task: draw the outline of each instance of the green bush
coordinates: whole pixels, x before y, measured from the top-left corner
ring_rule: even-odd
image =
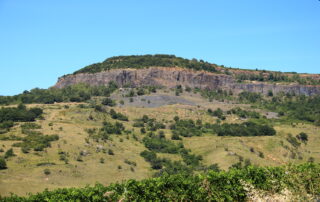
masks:
[[[7,167],[6,162],[4,158],[2,157],[0,157],[0,170],[8,168]]]
[[[26,122],[35,121],[35,119],[41,116],[43,112],[43,110],[39,108],[30,108],[28,111],[25,106],[20,104],[17,108],[11,107],[1,108],[0,111],[0,126],[4,127],[5,126],[7,128],[12,125],[12,122],[9,121],[15,121],[13,122],[19,121]]]
[[[179,152],[179,148],[177,145],[170,141],[162,138],[154,137],[144,137],[143,140],[145,147],[152,151],[164,153],[173,153],[171,154],[177,153]]]
[[[190,119],[184,120],[176,118],[175,121],[176,119],[175,123],[170,126],[170,128],[172,131],[174,139],[179,139],[179,136],[187,137],[198,136],[202,135],[202,125],[196,125],[193,120]]]
[[[114,124],[105,121],[103,124],[103,126],[100,130],[100,134],[103,136],[104,134],[108,135],[109,134],[121,134],[125,129],[124,125],[122,123],[118,122],[117,122]]]
[[[10,158],[11,157],[15,156],[15,155],[12,148],[11,148],[5,152],[4,157],[6,159]]]
[[[60,89],[56,88],[42,89],[36,88],[29,91],[25,91],[19,95],[11,96],[0,96],[0,104],[5,104],[22,103],[26,104],[35,103],[52,104],[56,102],[82,102],[91,99],[91,96],[108,96],[118,88],[115,82],[111,82],[106,86],[89,86],[91,85],[81,83],[65,87]]]
[[[44,171],[43,171],[45,175],[50,175],[51,173],[50,169],[44,169]]]
[[[246,201],[250,200],[248,197],[252,192],[247,191],[248,184],[258,191],[263,191],[270,194],[279,193],[287,190],[293,194],[292,200],[303,201],[311,201],[316,199],[320,192],[320,164],[306,163],[300,165],[284,167],[258,167],[250,166],[240,169],[232,169],[228,171],[209,171],[204,174],[190,175],[186,174],[164,174],[160,177],[146,179],[139,181],[131,179],[120,183],[116,183],[106,186],[99,184],[91,187],[79,188],[64,188],[51,191],[46,190],[40,193],[30,195],[21,197],[14,195],[6,197],[0,197],[0,201],[103,201]],[[178,164],[174,167],[178,168]]]
[[[273,127],[266,125],[262,125],[251,122],[243,122],[245,123],[237,124],[229,124],[225,123],[219,126],[217,125],[213,126],[215,131],[218,135],[219,136],[272,136],[276,134],[276,132]]]
[[[106,98],[102,100],[102,104],[107,106],[111,106],[111,107],[116,105],[116,102],[113,100],[109,98]]]
[[[110,112],[111,117],[114,119],[120,120],[123,121],[128,121],[128,117],[123,114],[119,112],[118,113],[113,109],[111,109]]]
[[[114,153],[112,149],[109,149],[108,152],[109,155],[114,155]]]

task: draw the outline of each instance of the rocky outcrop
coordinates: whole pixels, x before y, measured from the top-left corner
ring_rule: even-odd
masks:
[[[177,85],[188,86],[192,88],[198,87],[199,88],[230,90],[236,93],[244,91],[254,92],[266,94],[271,91],[275,94],[281,92],[308,95],[320,94],[320,86],[313,86],[294,84],[287,85],[281,84],[274,84],[261,82],[245,83],[237,83],[232,76],[224,74],[219,74],[202,71],[196,71],[180,68],[154,67],[143,69],[116,69],[92,74],[88,73],[81,73],[72,75],[68,75],[60,78],[54,87],[60,88],[79,83],[85,83],[91,85],[106,85],[111,81],[115,81],[120,86],[124,86],[128,85],[133,87],[146,86],[163,86],[171,88],[177,86]]]

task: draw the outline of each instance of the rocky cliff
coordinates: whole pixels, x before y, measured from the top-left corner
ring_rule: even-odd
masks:
[[[60,78],[54,87],[60,88],[79,83],[86,83],[90,85],[105,85],[114,80],[119,86],[131,85],[129,86],[136,87],[148,85],[163,86],[171,88],[178,85],[187,86],[194,88],[196,87],[201,88],[231,90],[235,93],[238,93],[243,91],[256,92],[265,94],[271,91],[274,93],[284,92],[286,93],[291,92],[297,94],[309,95],[320,94],[320,86],[314,86],[294,84],[286,85],[273,83],[275,84],[261,82],[241,83],[237,83],[233,77],[225,74],[220,74],[201,71],[196,71],[184,68],[154,67],[142,69],[114,69],[107,71],[100,72],[92,74],[90,73],[81,73],[72,75],[68,75]]]

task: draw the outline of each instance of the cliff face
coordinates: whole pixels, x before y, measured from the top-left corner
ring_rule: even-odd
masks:
[[[271,90],[275,94],[281,92],[293,92],[297,94],[309,95],[320,94],[320,86],[312,86],[293,84],[288,85],[280,84],[273,84],[260,82],[250,83],[237,83],[232,76],[201,71],[194,71],[181,68],[155,67],[151,67],[146,69],[116,69],[92,74],[88,73],[81,73],[73,75],[69,75],[60,78],[54,87],[60,88],[79,83],[86,83],[90,85],[106,85],[111,81],[115,81],[120,86],[129,85],[133,87],[136,87],[148,85],[163,86],[171,88],[178,85],[187,86],[194,88],[196,87],[201,88],[230,90],[236,93],[244,91],[262,93],[266,94]]]

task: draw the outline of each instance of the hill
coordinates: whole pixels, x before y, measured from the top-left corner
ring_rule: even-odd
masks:
[[[186,87],[206,89],[221,89],[231,91],[235,93],[246,91],[266,94],[271,91],[275,94],[280,92],[308,95],[320,94],[320,76],[316,75],[285,73],[277,72],[240,70],[231,68],[227,68],[206,62],[202,60],[199,61],[195,59],[189,60],[171,55],[146,55],[142,56],[122,56],[109,58],[103,62],[87,66],[71,75],[65,75],[59,79],[55,87],[62,88],[79,83],[84,83],[95,86],[106,85],[111,81],[115,81],[118,86],[125,87],[131,86],[132,87],[150,86],[173,87],[180,85]]]
[[[168,67],[172,68],[177,67],[198,71],[202,71],[218,73],[223,74],[230,75],[239,82],[244,81],[258,81],[273,82],[296,83],[306,85],[320,85],[320,74],[297,74],[296,72],[286,73],[278,72],[274,71],[258,70],[248,70],[232,68],[230,67],[228,68],[223,65],[212,64],[203,60],[191,59],[193,60],[186,59],[181,57],[177,57],[174,55],[157,54],[155,55],[141,55],[121,56],[111,57],[100,63],[96,63],[85,67],[73,73],[73,74],[86,73],[96,73],[110,70],[115,69],[143,69],[153,67]]]
[[[57,196],[62,193],[77,192],[79,197],[88,197],[87,192],[95,193],[91,197],[105,197],[105,200],[122,199],[125,189],[133,193],[126,200],[151,199],[155,191],[149,190],[147,195],[136,193],[133,188],[158,183],[170,184],[174,187],[174,179],[184,184],[186,188],[196,186],[200,183],[219,195],[210,195],[213,199],[244,200],[252,196],[252,192],[243,190],[253,186],[253,191],[262,191],[273,198],[275,193],[286,192],[288,197],[308,197],[315,198],[320,194],[319,185],[313,181],[309,183],[308,176],[317,179],[310,173],[312,169],[318,169],[320,160],[319,150],[320,102],[317,85],[286,84],[276,84],[269,81],[244,81],[238,82],[232,74],[222,73],[227,69],[231,72],[241,71],[204,63],[210,68],[214,67],[215,71],[196,70],[189,67],[150,67],[150,63],[142,63],[133,68],[128,66],[120,68],[120,63],[105,71],[88,73],[84,71],[62,77],[55,87],[47,89],[34,89],[15,96],[0,97],[0,194],[5,197],[11,192],[22,196],[29,192],[40,192],[47,188],[51,190],[69,187],[83,187],[98,182],[102,184],[91,188],[69,189],[58,190],[37,195],[33,199],[49,196]],[[219,187],[210,182],[221,178],[247,182],[239,186],[239,193],[225,192],[219,188],[227,186],[224,180]],[[178,197],[180,200],[184,192],[191,200],[202,196],[183,189]],[[164,189],[159,196],[164,197],[174,197]],[[283,174],[293,169],[295,173],[292,178]],[[299,182],[293,183],[297,176],[304,176]],[[190,61],[170,56],[175,61]],[[107,191],[112,191],[111,197],[104,195]],[[264,176],[264,169],[273,175]],[[273,180],[281,175],[278,182]],[[16,197],[17,202],[23,198]],[[177,179],[185,179],[184,183]],[[161,56],[146,56],[157,58]],[[145,68],[142,64],[149,64]]]

